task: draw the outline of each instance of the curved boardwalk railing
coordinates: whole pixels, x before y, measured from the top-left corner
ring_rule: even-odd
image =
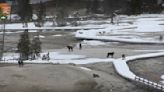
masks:
[[[113,62],[114,66],[115,66],[116,70],[118,73],[119,74],[123,77],[134,81],[145,85],[149,87],[151,87],[161,91],[164,91],[164,85],[154,82],[144,78],[140,77],[136,75],[131,71],[130,70],[128,64],[127,66],[127,62],[139,59],[151,58],[156,57],[164,56],[164,52],[160,52],[158,53],[154,53],[139,55],[126,57],[126,60],[118,59]]]
[[[164,86],[158,83],[154,82],[151,81],[137,76],[135,77],[135,81],[143,84],[148,86],[159,90],[164,91]]]

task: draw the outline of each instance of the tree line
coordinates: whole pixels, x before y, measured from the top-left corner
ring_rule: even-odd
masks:
[[[84,6],[82,7],[87,9],[86,10],[87,14],[93,13],[107,14],[111,14],[116,11],[120,13],[129,14],[133,14],[150,13],[158,13],[162,11],[162,5],[158,4],[160,5],[157,4],[157,0],[53,0],[48,3],[52,4],[54,7],[55,8],[60,8],[60,10],[58,12],[62,13],[61,10],[67,8],[72,7],[76,8],[76,6],[74,5],[78,4],[78,6]],[[31,3],[30,5],[30,0],[12,0],[16,2],[17,2],[17,12],[21,18],[22,21],[30,21],[32,18],[33,11],[32,7],[33,7]],[[36,8],[40,10],[36,10],[39,17],[39,20],[42,20],[42,17],[45,15],[46,11],[46,3],[44,3],[40,1],[39,5],[38,3],[39,8]]]

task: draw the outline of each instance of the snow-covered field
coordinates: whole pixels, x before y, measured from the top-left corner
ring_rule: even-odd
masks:
[[[148,14],[142,14],[144,15],[132,16],[120,15],[116,17],[115,21],[114,19],[115,24],[112,24],[110,23],[110,19],[104,20],[93,20],[81,21],[77,21],[82,25],[77,26],[77,28],[82,28],[80,29],[87,28],[87,27],[91,29],[86,30],[79,30],[75,33],[75,37],[85,39],[96,39],[94,40],[89,40],[91,41],[85,40],[81,43],[84,45],[100,46],[102,45],[117,44],[120,42],[133,43],[145,43],[143,44],[150,43],[157,43],[164,44],[164,40],[159,40],[159,36],[164,34],[164,15],[162,14],[152,14],[146,15]],[[75,59],[84,58],[84,56],[72,55],[63,55],[56,52],[54,52],[50,54],[52,59],[55,60],[66,60]],[[6,24],[6,29],[24,29],[22,24],[21,23],[18,23],[14,24]],[[36,28],[34,23],[30,22],[32,23],[28,23],[28,27],[32,29],[34,29]],[[52,36],[56,37],[60,37],[63,35],[59,34],[52,35]],[[11,58],[11,56],[8,56],[4,58],[7,60]],[[47,36],[41,35],[40,34],[40,38],[44,38]],[[99,40],[108,41],[113,41],[111,42],[107,42],[97,41]],[[14,32],[6,32],[9,33],[14,33],[19,32],[21,31],[18,31]],[[51,26],[51,23],[46,22],[48,23],[45,24]],[[64,28],[71,28],[71,26],[67,26],[69,27],[61,27]],[[31,32],[36,32],[36,30],[31,30]],[[1,27],[3,30],[3,25],[0,25]],[[99,29],[94,29],[94,28],[98,28]],[[159,33],[160,34],[155,34],[155,33]]]
[[[95,30],[95,29],[84,30],[80,30],[76,32],[76,37],[80,39],[92,39],[106,41],[122,42],[131,43],[157,43],[164,44],[164,40],[159,40],[159,36],[161,35],[149,35],[150,33],[152,34],[156,32],[156,33],[160,32],[164,32],[164,16],[163,14],[159,15],[151,14],[153,15],[148,15],[130,16],[119,16],[119,21],[114,24],[107,23],[108,22],[111,20],[107,20],[106,19],[106,24],[93,25],[86,25],[91,27],[94,26],[103,27],[105,28]],[[91,23],[93,23],[92,21]]]
[[[79,64],[85,64],[101,62],[112,62],[118,74],[125,78],[136,81],[135,77],[137,77],[141,78],[130,70],[128,65],[127,62],[138,59],[162,56],[164,56],[164,50],[155,46],[153,47],[155,48],[147,47],[146,46],[154,44],[162,44],[161,48],[164,43],[164,39],[160,40],[159,36],[164,36],[164,15],[162,14],[142,14],[144,15],[132,16],[127,16],[123,15],[117,16],[116,21],[115,19],[115,24],[110,24],[110,19],[104,20],[94,20],[82,21],[78,21],[81,25],[74,27],[69,26],[65,27],[53,27],[49,24],[52,24],[47,22],[45,27],[41,27],[41,29],[54,29],[80,29],[75,33],[75,37],[81,39],[86,39],[81,42],[83,47],[82,51],[77,48],[79,43],[76,43],[77,47],[75,47],[74,52],[68,52],[66,48],[61,49],[59,50],[55,49],[54,51],[48,51],[44,50],[44,52],[39,55],[41,56],[36,58],[36,60],[30,60],[24,61],[24,63],[43,64],[51,63],[52,64],[72,64],[70,65]],[[15,53],[5,53],[3,59],[0,63],[18,63],[19,54]],[[18,23],[19,24],[8,24],[6,25],[6,29],[12,30],[19,29],[25,29],[27,28],[23,28],[23,25]],[[44,39],[52,37],[54,38],[61,37],[65,36],[65,34],[58,33],[56,34],[50,34],[50,36],[49,36],[42,34],[41,33],[40,38]],[[146,44],[144,48],[140,48],[140,46],[139,45],[136,49],[135,47],[131,47],[132,48],[127,50],[127,47],[128,49],[130,45],[120,44],[121,43],[138,43],[134,46],[142,44],[140,43]],[[157,88],[157,90],[160,85],[160,88],[164,87],[164,83],[163,78],[164,80],[164,76],[162,73],[160,84],[155,83],[150,81],[153,85],[153,87]],[[106,58],[106,52],[110,51],[108,52],[113,51],[118,55],[113,57],[115,58]],[[39,28],[35,27],[34,23],[29,23],[28,29],[35,29],[33,30],[29,30],[32,32],[36,32]],[[93,70],[85,67],[77,66],[77,67],[81,69],[89,72],[93,72]],[[49,54],[50,60],[42,60],[42,56],[47,55],[48,52]],[[8,31],[9,34],[21,32],[22,31]],[[122,54],[126,55],[125,59],[120,58],[116,57],[122,55]],[[89,58],[89,54],[93,54],[97,58],[90,57]],[[146,82],[143,84],[147,85],[148,80],[143,78],[142,78]],[[103,56],[103,58],[98,58],[99,54]],[[3,25],[0,25],[0,28],[3,29]],[[148,54],[141,54],[142,52],[146,53]],[[117,48],[117,46],[118,45],[121,47]],[[90,48],[85,48],[85,46],[87,47],[88,46]],[[98,51],[97,48],[101,48]],[[121,45],[125,45],[124,47]],[[138,53],[140,54],[136,54],[136,52]],[[108,46],[105,48],[103,47]],[[112,72],[111,75],[113,75]],[[93,50],[88,50],[91,49]],[[133,52],[128,52],[131,51]],[[126,54],[129,53],[128,55]]]
[[[153,15],[149,15],[143,14],[145,15],[133,16],[125,16],[123,15],[117,16],[117,21],[116,19],[115,24],[110,24],[110,19],[102,21],[91,20],[85,21],[79,21],[81,25],[82,24],[88,24],[86,25],[82,25],[72,28],[71,26],[65,27],[60,28],[63,29],[83,29],[77,31],[75,35],[76,38],[83,39],[93,39],[90,41],[86,40],[82,41],[83,45],[89,45],[98,46],[109,44],[116,44],[120,42],[125,43],[133,43],[142,44],[140,43],[147,44],[164,44],[164,39],[160,39],[159,37],[164,35],[164,15],[162,14],[158,15],[152,14]],[[60,63],[64,64],[66,63],[83,64],[99,62],[113,62],[116,69],[119,74],[126,78],[130,79],[135,80],[136,75],[132,72],[130,71],[128,66],[126,63],[130,60],[134,60],[140,58],[154,57],[158,56],[162,56],[164,55],[163,50],[155,50],[159,53],[154,53],[143,55],[130,56],[126,58],[126,60],[119,59],[105,58],[107,59],[92,58],[88,58],[87,56],[71,54],[66,54],[55,52],[51,52],[49,53],[50,57],[50,60],[42,60],[41,58],[44,54],[48,54],[46,53],[41,53],[41,57],[36,59],[37,60],[33,60],[23,61],[26,63],[52,63],[56,64]],[[0,62],[2,63],[17,63],[18,55],[18,54],[6,54],[3,59],[5,60]],[[24,29],[21,24],[7,24],[6,27],[8,29]],[[39,29],[34,26],[34,23],[29,23],[29,29]],[[55,30],[55,27],[50,27],[52,28],[46,27],[42,27],[42,29],[49,29],[54,28]],[[60,34],[56,34],[58,35],[51,35],[57,37],[63,36]],[[41,38],[45,38],[45,36],[41,35],[40,36]],[[101,42],[104,41],[108,41],[113,43]],[[3,25],[1,25],[1,29],[3,29]],[[82,69],[87,69],[83,67],[82,67]],[[161,76],[161,79],[163,79],[163,76]],[[87,30],[83,30],[84,29],[88,29]],[[100,41],[97,40],[102,40]]]

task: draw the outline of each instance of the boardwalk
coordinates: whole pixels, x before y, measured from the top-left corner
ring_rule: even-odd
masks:
[[[156,57],[164,56],[164,52],[159,52],[161,53],[154,53],[139,55],[126,57],[126,60],[118,59],[116,59],[113,63],[116,69],[116,70],[118,73],[119,74],[123,77],[129,79],[143,84],[149,87],[151,87],[159,90],[164,91],[164,85],[159,84],[151,81],[152,80],[148,80],[144,78],[140,77],[136,75],[132,72],[130,71],[129,67],[126,63],[130,61],[133,61],[139,59],[151,58]]]

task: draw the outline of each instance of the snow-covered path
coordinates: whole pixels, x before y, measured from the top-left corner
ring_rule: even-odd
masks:
[[[149,86],[152,87],[157,88],[155,89],[160,89],[160,90],[164,91],[164,85],[159,84],[151,81],[150,79],[150,81],[146,79],[140,77],[136,75],[131,71],[130,70],[128,64],[127,66],[127,62],[138,59],[141,59],[150,58],[164,56],[164,52],[160,52],[158,53],[152,53],[140,55],[130,56],[128,58],[127,56],[125,60],[119,59],[114,60],[113,63],[115,68],[118,73],[119,74],[123,77],[128,79],[142,83],[144,83],[144,84]],[[139,80],[136,80],[136,78],[139,78]],[[140,80],[141,78],[142,80],[142,81]],[[151,82],[151,86],[150,84]]]
[[[55,60],[28,60],[24,61],[24,63],[31,64],[86,64],[90,63],[105,62],[111,62],[115,59],[109,59],[111,58],[107,59],[92,58],[91,58],[75,59],[77,58],[73,59],[69,59],[67,60],[65,59],[61,60],[63,59]],[[16,60],[7,60],[5,61],[0,61],[0,63],[9,63],[16,64],[19,62]]]
[[[125,60],[119,59],[114,60],[113,63],[118,73],[122,76],[126,78],[134,80],[136,75],[132,72],[130,70],[127,64],[127,62],[134,60],[141,59],[150,58],[164,56],[164,52],[161,52],[157,53],[152,53],[140,55],[130,56],[126,57],[126,59]]]
[[[48,26],[40,27],[36,27],[34,23],[30,22],[32,23],[28,23],[28,27],[23,27],[23,24],[21,23],[5,24],[5,29],[8,30],[21,30],[25,29],[34,30],[41,30],[39,29],[46,30],[52,30],[59,29],[60,30],[69,29],[73,30],[74,29],[78,30],[85,29],[101,29],[105,27],[100,27],[90,26],[92,27],[80,26],[76,27],[70,26],[58,27]],[[0,29],[4,29],[4,25],[0,24]]]
[[[130,70],[126,62],[126,60],[124,60],[118,59],[113,62],[115,68],[119,75],[121,75],[121,76],[129,79],[134,80],[136,75],[132,72]]]

